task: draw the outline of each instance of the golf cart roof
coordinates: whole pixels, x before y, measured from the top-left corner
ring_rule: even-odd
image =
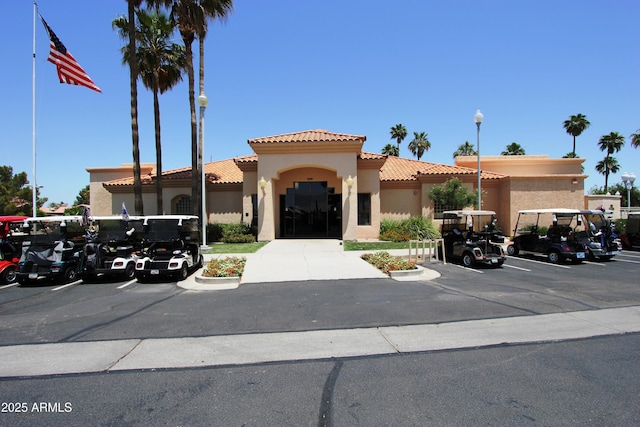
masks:
[[[614,214],[612,210],[607,210],[603,211],[599,209],[590,209],[586,210],[581,210],[580,213],[583,214],[595,214],[610,215]]]
[[[545,208],[541,209],[521,210],[520,209],[519,214],[543,214],[547,213],[556,214],[579,214],[582,212],[578,209],[556,208]]]
[[[455,216],[460,217],[469,215],[474,216],[495,215],[496,213],[490,210],[453,210],[449,211],[444,211],[442,215],[451,217]]]
[[[144,217],[142,216],[129,216],[129,218],[128,219],[124,219],[121,215],[112,215],[110,216],[91,216],[90,219],[92,221],[118,220],[127,221],[140,221],[144,219]]]
[[[194,220],[199,220],[199,217],[194,215],[149,215],[151,216],[146,216],[142,217],[143,219],[160,220],[191,220],[196,219]]]
[[[65,215],[58,215],[56,216],[30,217],[23,220],[26,222],[56,222],[60,223],[65,222],[65,223],[69,222],[74,222],[83,223],[83,217],[79,215],[63,216]]]

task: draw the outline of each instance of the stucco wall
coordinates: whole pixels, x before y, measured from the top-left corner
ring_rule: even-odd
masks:
[[[422,214],[420,189],[416,188],[382,188],[380,192],[380,214],[381,218],[404,219],[413,216],[418,216]]]
[[[371,198],[371,225],[358,225],[357,230],[357,239],[376,239],[379,237],[380,225],[380,188],[379,171],[376,169],[360,169],[358,172],[358,193],[369,193]]]

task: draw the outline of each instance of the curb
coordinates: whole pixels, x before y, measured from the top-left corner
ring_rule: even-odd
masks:
[[[416,269],[410,270],[397,270],[389,272],[389,276],[393,279],[397,281],[408,281],[420,279],[429,280],[435,279],[441,277],[440,273],[433,270],[427,269],[419,265],[416,265]]]

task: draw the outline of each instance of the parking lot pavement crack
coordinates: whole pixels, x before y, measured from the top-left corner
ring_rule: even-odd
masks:
[[[133,352],[143,341],[142,339],[138,339],[134,345],[124,354],[115,361],[109,366],[105,369],[106,372],[111,371],[113,367],[114,367]]]
[[[383,328],[378,327],[377,330],[389,345],[394,348],[394,350],[398,353],[402,353],[402,352],[396,344],[386,335],[382,329]]]

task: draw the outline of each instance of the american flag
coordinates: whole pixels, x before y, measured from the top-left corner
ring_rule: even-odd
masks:
[[[50,39],[50,51],[47,60],[56,65],[58,76],[61,83],[84,86],[101,93],[102,91],[95,84],[48,25],[42,16],[40,16],[41,19]]]
[[[129,215],[124,202],[122,204],[122,218],[127,221],[129,220]]]

